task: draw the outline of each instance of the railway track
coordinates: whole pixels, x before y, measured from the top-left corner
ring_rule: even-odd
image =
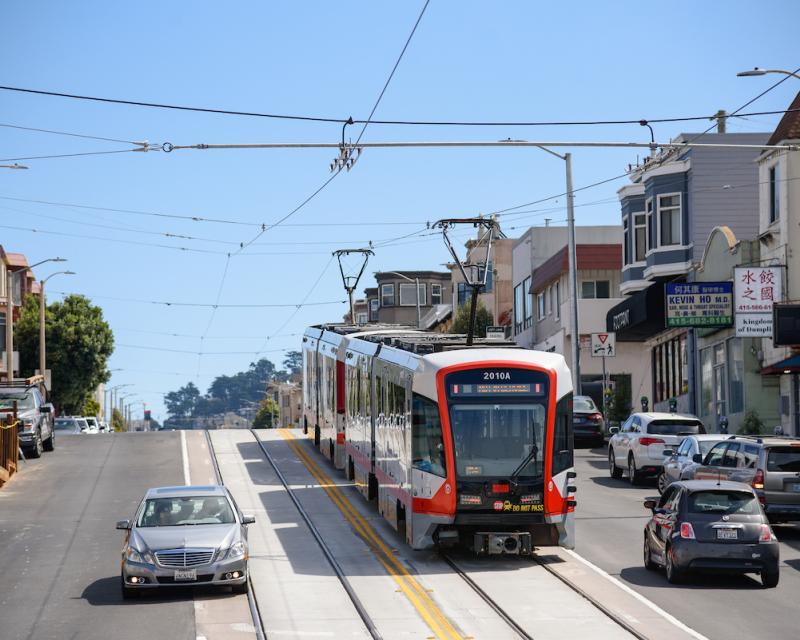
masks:
[[[266,637],[258,604],[249,575],[248,576],[248,587],[247,596],[249,608],[256,634],[257,640],[266,640]],[[216,480],[218,484],[223,485],[223,481],[218,462],[211,438],[208,430],[205,430],[205,437]]]

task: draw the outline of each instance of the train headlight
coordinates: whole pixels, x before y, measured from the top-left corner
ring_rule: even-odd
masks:
[[[481,495],[460,494],[460,505],[480,505],[482,502]]]

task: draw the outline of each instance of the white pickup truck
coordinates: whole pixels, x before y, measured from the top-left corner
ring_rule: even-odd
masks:
[[[608,431],[612,434],[609,442],[608,457],[609,471],[612,478],[621,478],[626,469],[631,484],[637,484],[645,477],[654,477],[661,473],[665,461],[664,450],[674,450],[685,436],[706,433],[703,423],[696,416],[668,413],[633,413],[619,429],[613,427]]]

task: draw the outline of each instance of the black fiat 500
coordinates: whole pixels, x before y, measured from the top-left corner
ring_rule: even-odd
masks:
[[[646,498],[643,505],[654,513],[644,529],[644,566],[651,571],[663,565],[668,582],[679,583],[692,571],[714,571],[760,574],[763,586],[769,588],[777,586],[779,579],[779,545],[753,489],[748,485],[739,482],[704,480],[674,482],[667,488],[661,497]]]

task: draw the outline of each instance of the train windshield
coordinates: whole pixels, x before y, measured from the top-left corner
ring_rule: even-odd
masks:
[[[447,384],[450,424],[452,433],[457,476],[467,479],[481,477],[518,477],[522,478],[541,477],[544,473],[545,442],[547,409],[547,377],[542,373],[525,370],[498,370],[462,371],[448,376]]]

